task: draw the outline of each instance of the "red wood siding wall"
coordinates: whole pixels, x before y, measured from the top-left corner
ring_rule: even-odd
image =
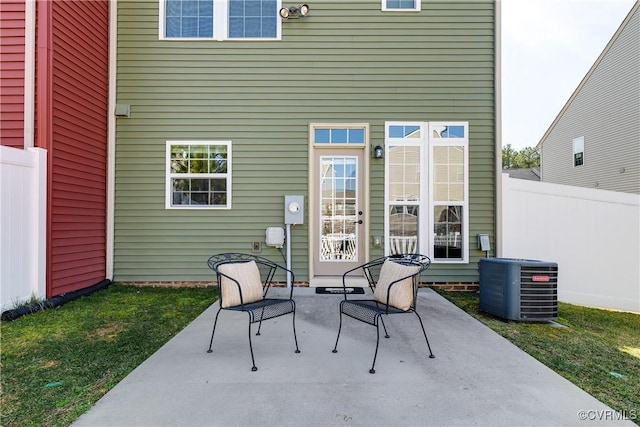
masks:
[[[0,5],[0,139],[0,144],[20,148],[24,147],[24,88],[25,56],[25,0],[1,0]]]
[[[43,37],[50,37],[51,57],[40,61],[38,65],[50,62],[52,73],[37,73],[52,81],[42,87],[49,91],[50,115],[44,120],[39,120],[37,124],[49,123],[50,131],[37,134],[51,138],[51,143],[41,142],[49,148],[49,251],[47,292],[49,297],[94,285],[106,278],[106,179],[107,145],[108,47],[108,1],[77,1],[49,2],[47,22],[52,30]],[[38,25],[43,24],[39,13]]]

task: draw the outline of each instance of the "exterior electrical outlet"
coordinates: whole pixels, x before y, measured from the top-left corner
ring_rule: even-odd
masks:
[[[491,250],[491,248],[488,234],[479,234],[477,235],[478,243],[478,249],[487,252]]]

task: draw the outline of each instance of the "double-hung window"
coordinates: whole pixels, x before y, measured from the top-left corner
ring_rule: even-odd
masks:
[[[428,254],[437,262],[468,262],[468,123],[404,122],[387,122],[385,126],[385,141],[387,157],[385,164],[385,194],[386,200],[385,229],[386,254],[417,252]]]
[[[467,226],[468,209],[467,205],[468,195],[468,172],[467,156],[468,143],[466,123],[430,123],[428,142],[430,149],[430,160],[428,164],[430,170],[431,192],[430,199],[433,225],[432,232],[433,243],[431,246],[433,259],[441,261],[466,261],[468,257],[467,239],[468,240]]]
[[[160,39],[219,40],[275,40],[280,39],[281,31],[281,20],[278,13],[281,6],[281,0],[160,0]]]
[[[386,130],[386,148],[387,156],[385,177],[387,205],[386,216],[388,254],[417,252],[422,240],[422,229],[420,225],[426,223],[426,211],[423,207],[426,183],[422,179],[424,174],[423,165],[426,147],[422,143],[424,132],[423,125],[419,123],[387,123]]]
[[[231,207],[231,141],[206,142],[198,141],[167,141],[166,148],[167,167],[166,178],[166,209],[199,209],[208,208],[227,209]]]

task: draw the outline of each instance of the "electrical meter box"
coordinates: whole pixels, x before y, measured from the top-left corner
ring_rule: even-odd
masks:
[[[284,208],[285,213],[284,217],[285,221],[284,220],[285,224],[289,224],[293,225],[298,224],[303,224],[304,214],[304,196],[300,195],[285,195]]]

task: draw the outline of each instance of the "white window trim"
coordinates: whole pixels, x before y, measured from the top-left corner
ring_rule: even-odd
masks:
[[[165,160],[166,164],[165,195],[165,208],[173,210],[230,210],[232,206],[232,141],[215,141],[209,140],[205,141],[181,140],[166,141],[166,149]],[[223,145],[227,146],[227,172],[223,174],[179,174],[173,175],[171,172],[171,145]],[[224,176],[227,181],[227,201],[226,205],[172,205],[172,190],[171,179],[177,175],[186,178],[220,177]]]
[[[385,153],[389,153],[392,146],[415,146],[420,147],[420,176],[427,178],[420,181],[420,200],[418,209],[419,234],[418,239],[420,252],[429,256],[434,263],[449,264],[467,264],[469,260],[469,156],[468,152],[469,128],[468,122],[411,122],[387,121],[385,125]],[[434,180],[433,171],[433,146],[463,146],[464,154],[464,202],[449,203],[449,205],[461,205],[463,209],[462,240],[462,257],[458,259],[451,259],[435,258],[433,251],[434,245],[434,224],[433,211],[435,206],[441,204],[435,202],[432,197]],[[385,255],[390,253],[389,231],[390,227],[390,206],[401,205],[407,204],[402,202],[390,202],[388,198],[389,192],[389,162],[385,162],[384,171],[384,243]],[[443,125],[450,126],[465,126],[465,138],[433,138],[430,133],[434,127]],[[413,126],[420,126],[420,138],[388,138],[389,127],[394,125]]]
[[[387,5],[387,0],[382,0],[381,3],[381,10],[387,12],[417,12],[421,11],[421,0],[416,0],[415,3],[415,8],[411,9],[401,8],[388,8]]]
[[[279,17],[278,12],[282,6],[282,0],[277,0],[276,11],[276,37],[272,38],[230,38],[228,35],[228,20],[229,0],[210,0],[214,2],[214,8],[213,37],[208,38],[196,37],[165,37],[165,30],[166,21],[165,12],[165,6],[166,0],[159,0],[159,40],[182,41],[268,41],[281,40],[282,32],[282,19]]]

